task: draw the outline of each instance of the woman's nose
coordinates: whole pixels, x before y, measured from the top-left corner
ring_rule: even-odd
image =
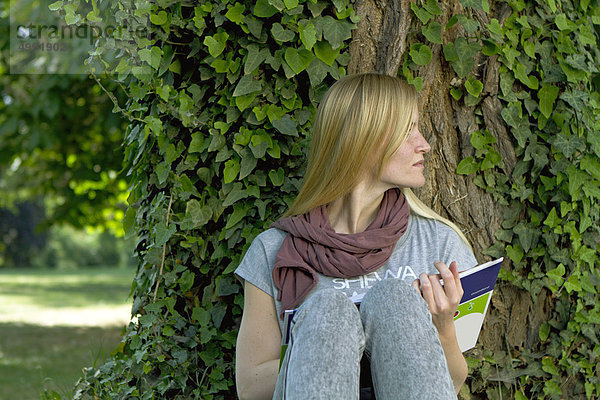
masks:
[[[418,139],[419,141],[417,149],[421,152],[426,153],[428,153],[431,149],[431,147],[420,131],[419,130],[419,135]]]

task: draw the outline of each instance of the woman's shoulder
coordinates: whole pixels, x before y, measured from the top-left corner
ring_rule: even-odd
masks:
[[[444,236],[450,235],[454,235],[458,236],[455,230],[451,227],[443,222],[436,219],[425,217],[415,213],[411,211],[410,217],[412,220],[412,227],[423,230],[428,230]]]
[[[247,253],[256,253],[257,251],[264,252],[264,255],[268,258],[270,258],[277,254],[278,251],[281,246],[286,235],[286,232],[275,228],[270,228],[258,234],[253,240]]]
[[[286,236],[286,232],[276,228],[268,228],[268,229],[258,234],[252,242],[259,242],[264,246],[268,246],[270,247],[274,245],[276,246],[278,245],[280,246]]]
[[[432,241],[441,247],[453,247],[457,246],[471,248],[461,237],[455,229],[445,223],[436,219],[424,217],[414,213],[411,213],[412,224],[411,225],[411,229],[414,235],[425,241]]]

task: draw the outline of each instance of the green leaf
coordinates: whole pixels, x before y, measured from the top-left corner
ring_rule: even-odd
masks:
[[[489,57],[499,53],[500,49],[498,45],[494,42],[488,39],[482,39],[483,46],[482,50],[481,50],[483,54]]]
[[[461,14],[456,15],[456,16],[459,22],[463,27],[468,34],[472,34],[476,32],[480,27],[478,22]]]
[[[310,64],[314,58],[314,56],[312,52],[305,49],[297,50],[291,47],[287,47],[284,57],[287,64],[292,70],[296,74],[298,74],[306,69]]]
[[[570,293],[574,291],[578,292],[582,291],[582,288],[579,282],[577,275],[573,274],[572,273],[564,284],[564,286],[568,293]]]
[[[317,41],[317,34],[314,24],[310,23],[304,27],[303,23],[298,25],[299,32],[299,36],[302,42],[307,50],[311,50]]]
[[[188,270],[187,270],[182,273],[182,274],[181,278],[177,281],[179,284],[181,292],[184,293],[188,291],[193,286],[195,275],[192,271]]]
[[[138,54],[141,60],[146,62],[156,70],[160,67],[161,59],[163,54],[163,50],[157,46],[152,46],[151,49],[146,48],[139,50]]]
[[[299,1],[297,0],[283,0],[285,5],[286,9],[291,10],[297,7],[298,7]]]
[[[327,65],[332,66],[336,59],[339,55],[341,49],[334,50],[328,42],[324,41],[320,41],[315,44],[314,49],[315,55],[321,60],[327,64]]]
[[[284,178],[284,171],[282,167],[280,167],[276,170],[270,170],[268,175],[271,181],[274,186],[280,186],[283,184]]]
[[[57,1],[48,5],[49,10],[53,11],[57,11],[61,9],[63,6],[63,2],[64,1],[61,0]]]
[[[410,50],[410,54],[411,58],[415,64],[420,65],[427,65],[431,61],[432,55],[431,49],[425,44],[416,43],[416,44],[411,45]]]
[[[253,155],[249,149],[245,148],[241,155],[240,172],[239,179],[241,180],[247,176],[253,171],[256,166],[258,161]]]
[[[546,341],[550,333],[550,328],[551,330],[550,324],[546,322],[545,322],[543,323],[542,323],[539,329],[539,337],[542,342]]]
[[[226,18],[235,23],[239,25],[243,24],[245,7],[243,4],[239,3],[236,2],[233,6],[229,8],[229,9],[225,15]]]
[[[474,78],[470,77],[469,78],[465,83],[465,89],[466,89],[468,93],[475,97],[479,97],[480,94],[483,88],[483,83],[477,79],[472,79]]]
[[[274,23],[272,28],[271,31],[272,37],[276,40],[280,42],[287,42],[293,40],[295,36],[294,32],[290,30],[284,29],[282,25],[278,23]]]
[[[338,49],[343,45],[344,41],[351,38],[354,25],[344,20],[345,21],[336,20],[329,16],[325,16],[323,23],[323,35],[326,41],[328,41],[333,49]]]
[[[295,121],[287,114],[285,114],[278,120],[273,120],[272,125],[280,132],[286,135],[297,137],[298,133]]]
[[[552,359],[552,358],[547,356],[542,359],[542,368],[544,371],[553,375],[560,376],[560,373],[559,373],[557,368]]]
[[[176,227],[174,224],[170,224],[168,227],[163,223],[159,223],[156,225],[155,232],[156,236],[155,237],[156,242],[155,243],[156,246],[161,246],[165,244],[172,236],[176,232]]]
[[[136,219],[136,209],[130,206],[127,210],[124,217],[123,222],[123,228],[125,233],[125,237],[128,238],[132,237],[136,232],[136,225],[135,227]]]
[[[458,60],[458,55],[455,48],[454,43],[450,42],[443,46],[443,49],[445,60],[449,62],[453,62]]]
[[[540,234],[537,230],[532,228],[526,224],[522,221],[513,229],[515,234],[517,234],[519,241],[524,252],[528,252],[536,246],[539,239]]]
[[[523,393],[523,392],[519,390],[515,392],[515,400],[529,400]]]
[[[240,182],[236,182],[233,187],[231,191],[227,195],[227,196],[223,202],[223,207],[226,207],[232,205],[240,200],[248,197],[248,192],[245,190]]]
[[[247,48],[248,52],[245,59],[244,68],[244,74],[252,74],[260,65],[265,59],[269,53],[269,49],[260,49],[258,45],[254,44],[250,44]]]
[[[463,95],[463,93],[461,89],[453,87],[451,87],[450,90],[450,92],[453,98],[458,101],[459,100],[460,100]]]
[[[278,11],[276,8],[269,4],[268,0],[257,0],[253,11],[253,14],[258,17],[265,18],[269,18],[276,14]]]
[[[225,32],[220,32],[212,36],[206,36],[203,42],[208,48],[210,56],[217,57],[225,50],[227,40],[230,36]]]
[[[225,162],[225,165],[223,173],[224,179],[224,183],[229,183],[235,180],[240,170],[240,166],[239,162],[235,159],[232,159]]]
[[[474,173],[478,171],[480,166],[480,163],[476,162],[473,158],[469,156],[459,162],[456,172],[461,175],[469,175]]]
[[[165,182],[171,170],[171,165],[164,162],[161,163],[156,166],[156,172],[158,179],[159,184],[161,184]]]
[[[154,24],[160,26],[164,25],[167,22],[168,18],[166,11],[162,10],[156,14],[150,14],[150,21]]]
[[[450,62],[454,70],[460,78],[464,78],[472,69],[475,63],[475,55],[482,47],[476,42],[468,42],[464,37],[458,37],[454,43],[454,49],[456,52],[457,59]]]
[[[247,206],[243,204],[239,203],[235,203],[237,204],[234,204],[234,211],[229,217],[226,224],[225,229],[229,229],[234,226],[242,220],[247,214]]]
[[[161,136],[162,134],[162,130],[163,126],[162,121],[158,118],[152,116],[148,116],[143,120],[146,122],[147,126],[153,134],[157,136]]]
[[[415,15],[421,22],[423,24],[427,24],[429,21],[433,16],[430,12],[423,8],[421,8],[417,5],[411,1],[411,9]]]
[[[483,0],[459,0],[459,1],[464,8],[470,7],[473,8],[481,10],[483,10],[482,1]]]
[[[327,75],[329,68],[325,63],[318,58],[315,58],[311,63],[307,69],[307,72],[309,76],[311,86],[316,87],[322,82]],[[600,144],[599,147],[600,150]]]
[[[164,101],[168,101],[169,99],[170,91],[171,87],[168,85],[164,85],[166,86],[160,86],[156,87],[156,92]]]
[[[427,1],[424,6],[424,7],[427,11],[433,15],[437,15],[439,16],[443,15],[443,11],[442,10],[437,3],[437,0],[427,0]]]
[[[207,326],[210,324],[211,316],[210,312],[200,307],[194,307],[192,314],[192,319],[198,322],[199,326]]]
[[[555,207],[553,207],[547,217],[544,221],[543,224],[548,226],[551,228],[558,227],[561,222],[562,221],[558,215],[556,211]]]
[[[65,18],[65,23],[68,25],[72,25],[76,24],[81,21],[81,16],[78,14],[74,14],[74,12],[67,12],[64,18]]]
[[[480,169],[483,171],[500,165],[502,158],[500,154],[495,150],[491,148],[488,148],[485,154],[485,158],[482,160]]]
[[[490,22],[486,25],[487,28],[490,32],[500,36],[503,36],[503,29],[499,22],[496,18],[492,18]]]
[[[554,103],[558,96],[559,92],[559,88],[556,86],[548,84],[544,84],[538,92],[539,104],[540,110],[546,118],[550,118],[554,104]]]
[[[562,285],[564,281],[563,276],[565,272],[564,264],[560,263],[558,267],[552,270],[548,271],[546,275],[553,280],[556,286],[560,286]]]
[[[239,81],[234,90],[233,95],[235,97],[239,96],[243,96],[251,93],[260,92],[262,89],[262,82],[259,80],[254,80],[252,74],[248,74],[241,77]]]
[[[571,31],[577,30],[577,24],[569,20],[567,16],[563,13],[561,13],[555,17],[555,23],[559,30],[564,31],[570,32]]]
[[[515,104],[509,104],[508,107],[504,107],[501,112],[501,115],[506,123],[513,128],[518,128],[521,123],[522,116],[521,115],[522,112],[520,107]]]
[[[598,159],[590,156],[591,155],[586,155],[580,162],[580,168],[588,172],[592,176],[600,181],[600,163]]]
[[[207,205],[202,205],[202,203],[194,199],[190,199],[186,204],[186,208],[184,221],[189,222],[189,229],[202,227],[209,222],[213,215],[213,212],[211,207]]]
[[[506,253],[509,258],[515,263],[519,263],[522,259],[524,255],[522,250],[518,244],[513,245],[515,246],[510,245],[506,246]]]
[[[482,131],[476,131],[471,134],[470,138],[470,142],[475,149],[483,149],[487,145],[496,143],[497,139],[486,129]]]
[[[431,21],[429,24],[422,26],[422,32],[426,39],[433,43],[442,44],[442,31],[441,33],[442,28],[441,24],[436,21]]]
[[[570,195],[574,198],[579,197],[579,190],[583,184],[588,178],[588,174],[585,172],[577,168],[572,164],[567,168],[568,182],[568,190]]]

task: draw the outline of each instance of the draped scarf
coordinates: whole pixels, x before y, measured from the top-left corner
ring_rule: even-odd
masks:
[[[318,273],[331,277],[348,278],[364,275],[377,270],[385,264],[391,255],[397,241],[407,230],[410,211],[409,206],[402,192],[398,189],[391,189],[385,192],[378,212],[375,218],[363,232],[350,234],[336,233],[330,225],[325,204],[301,215],[279,219],[270,226],[288,232],[277,255],[273,271],[274,282],[279,291],[277,299],[282,302],[282,311],[297,307],[318,282]]]

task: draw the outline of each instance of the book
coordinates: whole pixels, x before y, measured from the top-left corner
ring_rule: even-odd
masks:
[[[454,317],[455,326],[459,347],[463,353],[476,345],[491,299],[492,295],[501,266],[503,257],[495,260],[482,264],[461,272],[459,274],[464,292]]]
[[[454,321],[456,330],[459,347],[463,353],[476,345],[492,295],[501,266],[503,257],[495,260],[481,264],[466,270],[459,272],[459,274],[464,292],[454,317]],[[284,311],[284,316],[280,362],[280,366],[286,353],[291,337],[291,330],[293,323],[293,317],[298,309]],[[358,307],[361,301],[355,301]]]

